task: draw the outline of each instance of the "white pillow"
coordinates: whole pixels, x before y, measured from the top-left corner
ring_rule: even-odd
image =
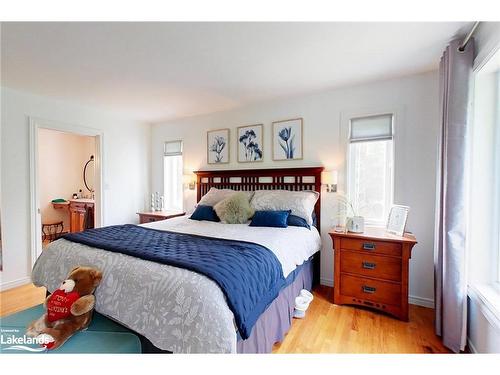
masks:
[[[213,187],[199,200],[198,205],[214,206],[221,201],[236,193],[238,191],[230,189],[218,189]],[[252,191],[243,191],[247,194],[249,202],[251,200],[254,192]]]
[[[319,197],[319,193],[314,191],[298,191],[276,190],[257,190],[255,193],[251,201],[251,205],[256,211],[267,210],[275,211],[282,210],[291,210],[291,215],[295,215],[304,219],[309,225],[313,224],[312,216],[315,204]]]

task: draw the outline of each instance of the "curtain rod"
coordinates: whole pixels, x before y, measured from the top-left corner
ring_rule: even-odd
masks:
[[[458,48],[458,51],[463,52],[466,46],[473,34],[480,22],[476,20],[468,33],[465,37],[461,44]]]

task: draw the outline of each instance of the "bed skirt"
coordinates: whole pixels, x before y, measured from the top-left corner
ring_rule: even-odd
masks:
[[[279,293],[278,297],[273,301],[259,318],[253,328],[250,337],[243,341],[239,336],[237,343],[237,353],[271,353],[274,344],[283,340],[290,327],[292,322],[295,302],[295,298],[299,295],[301,289],[312,290],[313,280],[314,260],[309,260],[296,270],[297,272],[293,281]]]
[[[314,271],[316,262],[312,258],[296,269],[289,277],[294,280],[287,286],[281,290],[279,294],[262,314],[256,322],[248,339],[244,340],[238,335],[237,348],[237,353],[247,354],[252,353],[271,353],[274,344],[282,341],[290,328],[292,323],[295,301],[295,297],[297,297],[302,289],[311,290],[313,285]],[[160,349],[153,345],[147,338],[116,321],[116,323],[138,336],[141,342],[143,353],[172,353],[172,352]],[[46,296],[51,295],[47,290]]]

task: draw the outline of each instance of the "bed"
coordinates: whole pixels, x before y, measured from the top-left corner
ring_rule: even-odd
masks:
[[[281,341],[291,325],[294,299],[302,288],[310,289],[319,276],[319,250],[321,246],[319,231],[320,203],[319,198],[314,208],[317,224],[310,229],[299,227],[278,228],[250,227],[246,224],[227,224],[190,220],[187,216],[143,225],[141,229],[202,239],[212,242],[216,240],[260,246],[271,251],[278,260],[283,274],[284,280],[277,295],[267,304],[248,332],[244,334],[237,324],[237,317],[229,307],[230,301],[218,283],[204,275],[189,269],[161,263],[62,239],[54,242],[45,250],[34,266],[32,278],[35,285],[47,287],[48,291],[54,291],[71,268],[77,265],[85,265],[97,267],[103,271],[105,277],[96,292],[96,311],[116,321],[147,339],[156,349],[176,353],[251,353],[270,352],[274,343]],[[197,201],[201,199],[212,187],[246,191],[263,190],[320,191],[320,175],[322,167],[306,168],[223,171],[197,171]]]

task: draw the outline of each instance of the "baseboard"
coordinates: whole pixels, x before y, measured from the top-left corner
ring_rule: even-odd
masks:
[[[333,287],[333,279],[330,279],[321,277],[320,280],[320,284],[323,285],[331,287]]]
[[[0,291],[4,291],[10,289],[27,284],[31,283],[31,278],[29,277],[25,277],[23,278],[6,282],[2,282],[0,285]]]
[[[409,303],[411,304],[429,308],[434,308],[434,301],[433,299],[415,296],[410,295],[409,298]]]

